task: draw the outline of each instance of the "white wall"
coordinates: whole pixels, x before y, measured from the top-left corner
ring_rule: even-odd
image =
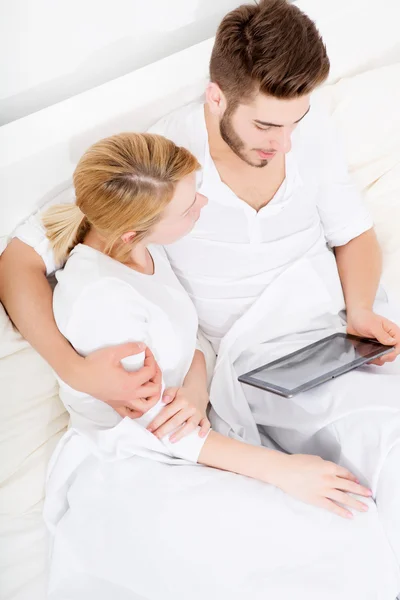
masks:
[[[113,79],[156,60],[206,39],[214,34],[223,15],[243,2],[239,0],[0,0],[0,125],[7,123]]]

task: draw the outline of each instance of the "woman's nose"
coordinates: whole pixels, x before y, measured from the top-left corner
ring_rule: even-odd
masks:
[[[208,198],[202,194],[198,193],[200,201],[201,208],[202,208],[208,204]]]

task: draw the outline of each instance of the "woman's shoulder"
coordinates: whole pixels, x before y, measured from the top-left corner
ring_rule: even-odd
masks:
[[[132,308],[144,304],[144,299],[131,283],[123,277],[124,273],[121,263],[87,246],[79,245],[71,253],[63,269],[57,272],[56,277],[58,282],[54,292],[53,303],[54,314],[59,328],[62,329],[73,313],[80,307],[92,307],[95,312],[100,305],[104,307],[108,304],[121,310],[123,306],[129,304]]]
[[[56,273],[57,285],[56,289],[61,290],[67,290],[74,295],[78,295],[85,289],[96,285],[100,285],[104,280],[116,277],[118,280],[118,262],[91,247],[79,243],[71,252],[69,257],[63,268]]]

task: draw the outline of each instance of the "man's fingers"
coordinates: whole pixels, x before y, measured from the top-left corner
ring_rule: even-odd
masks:
[[[156,371],[155,363],[153,366],[144,366],[138,370],[133,372],[128,372],[124,370],[126,374],[126,382],[129,382],[125,385],[130,388],[128,389],[136,390],[138,387],[151,381],[155,375]],[[123,369],[122,364],[120,369]]]
[[[128,408],[125,406],[113,406],[110,402],[110,406],[112,406],[117,413],[123,418],[125,418],[127,415],[128,417]],[[129,412],[131,412],[130,410]]]
[[[110,406],[112,406],[117,413],[123,418],[127,417],[133,419],[135,419],[141,417],[143,413],[144,412],[132,409],[131,409],[127,406],[116,406],[111,403],[110,402]]]
[[[162,374],[160,368],[159,369],[157,362],[156,365],[156,372],[153,378],[152,379],[153,382],[161,385],[162,379]]]
[[[136,411],[141,414],[138,416],[140,416],[147,412],[152,407],[151,403],[147,400],[142,398],[136,398],[138,399],[133,399],[126,401],[126,405],[128,409],[135,411]]]
[[[145,399],[156,396],[159,398],[161,394],[161,386],[162,385],[150,382],[142,385],[135,390],[134,397],[137,398],[141,398]]]
[[[390,321],[383,319],[380,327],[376,328],[374,332],[376,338],[383,344],[388,345],[392,345],[396,343],[396,336],[399,339],[399,333],[398,329],[396,325]]]
[[[391,321],[387,320],[389,319],[384,319],[383,324],[383,326],[388,335],[395,341],[400,342],[400,327]]]
[[[400,353],[400,345],[399,348],[394,351],[387,354],[382,357],[381,358],[383,362],[392,362],[396,360]]]
[[[382,366],[387,363],[394,362],[397,358],[400,352],[400,346],[399,349],[384,355],[367,364],[373,364],[378,366]]]
[[[146,345],[142,342],[127,342],[129,343],[122,344],[115,347],[113,355],[115,362],[120,362],[122,359],[132,355],[139,354],[146,351]]]

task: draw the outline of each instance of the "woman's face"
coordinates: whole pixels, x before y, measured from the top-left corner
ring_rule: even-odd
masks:
[[[194,172],[183,179],[177,184],[174,196],[164,211],[161,219],[152,230],[145,242],[163,245],[167,245],[175,242],[189,233],[193,228],[200,215],[202,208],[207,204],[208,200],[205,196],[196,192],[196,173]]]

